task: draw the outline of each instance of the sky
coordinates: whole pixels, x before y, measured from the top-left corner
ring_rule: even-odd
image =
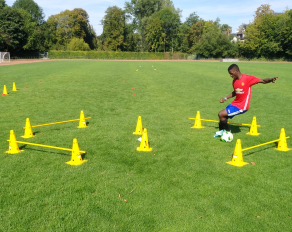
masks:
[[[232,27],[232,33],[235,33],[239,26],[244,23],[247,24],[253,21],[254,13],[259,6],[263,4],[271,4],[271,9],[278,13],[284,12],[287,8],[292,9],[292,0],[270,0],[266,2],[259,0],[241,0],[243,1],[225,0],[172,0],[175,7],[182,10],[181,21],[184,22],[189,15],[194,12],[201,18],[206,21],[211,20],[215,21],[217,17],[220,19],[220,24],[227,24]],[[117,6],[123,9],[126,1],[130,2],[130,0],[82,0],[84,1],[76,0],[34,0],[43,10],[46,19],[52,15],[58,14],[66,9],[71,10],[75,8],[81,8],[87,11],[90,23],[95,30],[97,35],[101,35],[103,29],[101,23],[107,8],[113,6]],[[15,0],[6,0],[6,5],[12,6]]]

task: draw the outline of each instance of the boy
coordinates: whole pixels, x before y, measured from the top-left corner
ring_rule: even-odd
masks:
[[[228,99],[237,96],[226,108],[227,109],[222,110],[218,113],[219,121],[219,130],[215,133],[214,137],[218,137],[222,135],[225,130],[230,131],[229,127],[227,123],[229,117],[231,120],[234,116],[245,113],[249,108],[251,93],[251,86],[260,83],[266,84],[271,82],[274,83],[279,78],[277,77],[263,79],[257,78],[253,76],[244,74],[241,73],[238,66],[235,64],[229,65],[228,71],[230,75],[233,79],[233,85],[234,91],[225,97],[220,100],[220,104],[224,102]]]

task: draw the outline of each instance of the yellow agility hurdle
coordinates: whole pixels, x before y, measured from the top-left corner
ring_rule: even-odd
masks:
[[[261,133],[258,133],[257,128],[258,127],[260,127],[260,125],[257,125],[256,121],[256,117],[253,117],[252,123],[251,124],[241,123],[228,122],[228,124],[231,124],[244,126],[248,126],[250,127],[250,131],[246,134],[254,135],[258,135]],[[200,115],[200,111],[197,111],[196,118],[190,118],[188,119],[195,120],[195,123],[193,127],[190,128],[194,128],[198,129],[205,128],[202,125],[201,121],[214,122],[219,123],[219,120],[201,119]]]
[[[24,150],[20,150],[18,144],[22,144],[35,146],[49,148],[61,150],[70,151],[72,152],[71,160],[67,162],[66,163],[70,165],[80,165],[88,160],[82,160],[81,152],[82,153],[87,153],[84,151],[79,150],[79,146],[76,138],[73,139],[73,144],[72,149],[59,147],[46,145],[33,143],[25,142],[21,141],[17,141],[13,130],[10,130],[10,139],[6,141],[10,142],[9,143],[9,150],[5,152],[9,154],[17,154],[23,151]]]
[[[23,136],[20,136],[24,138],[29,138],[34,137],[32,130],[32,128],[41,127],[46,126],[59,124],[66,123],[70,122],[79,121],[79,125],[78,128],[85,128],[87,127],[86,123],[86,119],[90,119],[92,117],[84,117],[84,113],[85,112],[81,111],[79,119],[75,119],[63,121],[50,123],[43,124],[31,126],[31,124],[29,118],[26,119],[26,122],[25,127],[22,128],[25,129],[25,132]]]
[[[235,148],[232,159],[232,161],[228,162],[227,163],[234,166],[241,167],[249,163],[245,162],[243,162],[242,153],[244,151],[250,150],[255,148],[259,147],[273,143],[278,142],[278,146],[277,146],[276,150],[286,152],[292,149],[288,148],[286,139],[291,138],[289,137],[290,136],[286,137],[284,128],[281,129],[281,130],[279,139],[271,141],[257,145],[253,146],[243,149],[242,148],[240,139],[237,139],[236,145]]]

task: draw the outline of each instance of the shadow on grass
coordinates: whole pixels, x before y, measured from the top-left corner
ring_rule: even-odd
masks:
[[[249,156],[254,154],[260,152],[267,150],[268,149],[275,148],[277,147],[273,147],[269,146],[271,147],[267,147],[260,149],[255,150],[257,151],[249,152],[248,154],[242,155],[245,156]],[[274,143],[277,145],[277,142]]]
[[[65,151],[62,153],[60,150],[54,149],[56,151],[43,150],[35,148],[30,148],[32,147],[26,148],[28,146],[34,146],[32,145],[25,145],[27,144],[20,146],[19,149],[21,150],[25,149],[24,151],[30,150],[33,151],[43,152],[47,153],[56,154],[60,155],[71,156],[71,153],[69,152],[71,151]],[[70,153],[70,154],[65,154],[64,152],[67,152]],[[48,149],[50,149],[49,147]]]
[[[241,127],[245,127],[247,126],[234,125],[230,125],[229,123],[229,129],[230,129],[232,133],[240,133],[241,131],[240,127],[241,129]],[[207,128],[208,126],[209,128],[212,127],[216,130],[214,131],[218,131],[219,129],[218,124],[217,126],[213,126],[205,125],[203,126]]]

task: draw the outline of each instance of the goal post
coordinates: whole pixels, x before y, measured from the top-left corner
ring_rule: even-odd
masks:
[[[10,52],[0,52],[0,63],[3,62],[10,62]]]

